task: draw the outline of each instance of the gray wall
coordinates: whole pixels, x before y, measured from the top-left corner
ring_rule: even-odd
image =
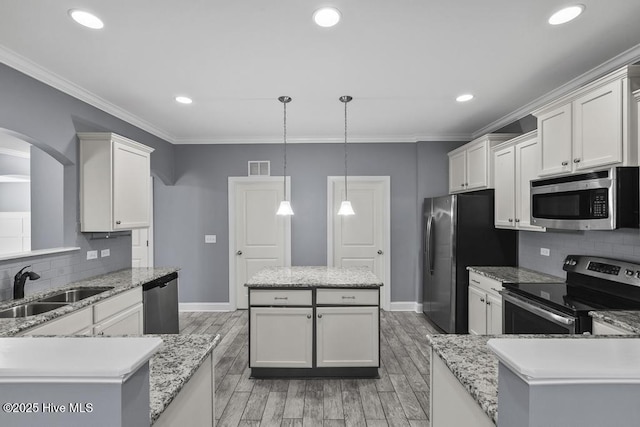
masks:
[[[548,231],[544,233],[534,232],[519,232],[519,266],[524,267],[565,278],[565,273],[562,269],[562,264],[566,256],[570,254],[587,255],[592,255],[625,260],[640,263],[640,230],[634,229],[622,229],[609,231]],[[540,256],[540,248],[550,248],[550,256]]]
[[[35,271],[44,276],[40,280],[26,285],[26,294],[38,288],[58,285],[131,266],[131,238],[128,236],[105,240],[91,240],[89,235],[79,234],[78,169],[77,165],[78,151],[77,132],[98,131],[112,131],[155,148],[151,157],[152,173],[168,183],[174,180],[173,163],[174,146],[134,126],[48,86],[0,63],[0,128],[8,129],[57,158],[65,165],[63,169],[63,189],[58,181],[45,188],[59,197],[55,201],[43,202],[55,204],[58,218],[61,201],[64,218],[64,224],[61,243],[66,246],[80,246],[82,251],[66,255],[48,256],[0,262],[0,298],[10,297],[13,276],[21,266],[32,264]],[[110,258],[86,261],[86,251],[92,249],[107,249],[111,250]]]
[[[155,187],[155,256],[157,265],[175,264],[182,267],[180,298],[182,302],[228,302],[228,176],[247,176],[247,161],[252,160],[271,160],[272,176],[282,175],[282,145],[232,145],[176,146],[176,186],[166,186],[158,182]],[[461,144],[428,142],[416,144],[349,144],[349,175],[389,175],[391,179],[391,259],[392,301],[416,301],[420,225],[417,199],[430,195],[446,193],[448,168],[446,153]],[[343,174],[343,146],[339,144],[293,144],[288,146],[288,173],[291,177],[292,202],[295,212],[292,222],[292,265],[326,265],[326,218],[327,176]],[[204,234],[217,234],[217,244],[204,244]]]
[[[31,246],[32,250],[52,248],[62,246],[64,242],[64,197],[60,196],[64,194],[64,169],[62,164],[46,153],[38,149],[31,149],[31,156]]]

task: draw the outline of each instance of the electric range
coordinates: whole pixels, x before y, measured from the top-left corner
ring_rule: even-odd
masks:
[[[502,292],[503,300],[503,332],[507,334],[553,334],[557,333],[578,334],[591,332],[591,318],[588,311],[607,310],[640,310],[640,264],[624,261],[590,256],[570,255],[565,258],[563,268],[567,273],[566,281],[561,283],[527,283],[505,284]]]

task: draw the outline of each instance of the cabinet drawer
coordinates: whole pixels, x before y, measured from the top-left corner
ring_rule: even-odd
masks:
[[[26,331],[23,335],[70,335],[79,333],[83,335],[87,334],[87,329],[91,330],[92,320],[92,311],[91,307],[88,307],[47,322],[43,325]]]
[[[257,305],[279,305],[286,306],[295,305],[310,306],[312,303],[312,297],[311,290],[253,290],[250,290],[250,303],[252,306]]]
[[[502,282],[486,277],[474,272],[469,271],[469,284],[481,289],[490,294],[492,294],[499,298],[500,296],[498,292],[503,289]]]
[[[379,294],[378,289],[317,289],[316,298],[316,303],[319,304],[344,305],[378,305],[379,301]]]
[[[132,306],[142,302],[142,287],[138,287],[100,302],[99,302],[94,305],[94,323],[97,323],[111,316]]]

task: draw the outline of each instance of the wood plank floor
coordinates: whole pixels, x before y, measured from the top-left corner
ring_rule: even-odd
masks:
[[[232,312],[185,312],[180,314],[180,333],[219,333],[223,339],[214,350],[216,391],[216,413],[217,425],[221,427],[250,426],[326,426],[330,427],[349,426],[375,427],[384,426],[403,426],[416,427],[429,425],[429,377],[430,355],[425,335],[437,333],[421,314],[409,312],[381,312],[381,365],[379,379],[292,379],[256,380],[249,378],[248,359],[248,312],[244,310]]]

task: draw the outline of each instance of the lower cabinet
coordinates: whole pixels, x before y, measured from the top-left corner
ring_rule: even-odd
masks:
[[[317,319],[317,330],[316,334],[317,362],[317,367],[355,367],[360,366],[377,367],[379,363],[379,313],[377,307],[320,307],[316,309]]]
[[[26,331],[20,335],[143,335],[143,320],[142,287],[137,287],[101,301],[95,304],[50,321]]]
[[[479,335],[490,334],[488,335],[502,334],[502,301],[499,291],[502,290],[502,282],[485,277],[473,272],[469,272],[470,278],[468,292],[468,329],[470,334]]]
[[[633,333],[624,329],[615,326],[598,320],[594,319],[592,323],[592,335],[633,335]]]
[[[312,346],[313,340],[313,308],[269,307],[256,307],[251,309],[250,320],[251,324],[249,342],[251,367],[280,368],[312,368],[313,358]]]

